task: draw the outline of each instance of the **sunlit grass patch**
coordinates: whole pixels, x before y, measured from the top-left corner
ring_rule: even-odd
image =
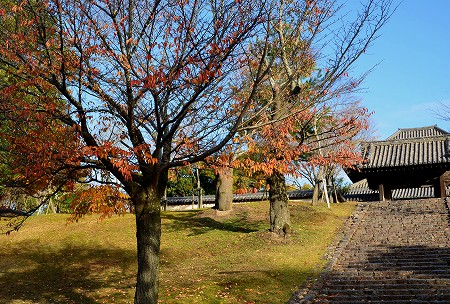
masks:
[[[161,301],[165,303],[285,303],[293,292],[309,277],[318,273],[324,265],[323,254],[334,237],[336,231],[353,210],[354,204],[350,203],[333,205],[331,210],[323,206],[311,207],[309,203],[301,202],[291,202],[291,209],[294,234],[286,238],[276,237],[268,232],[268,203],[255,203],[235,206],[233,211],[225,216],[219,215],[213,210],[206,210],[202,212],[172,213],[163,216],[163,222],[169,230],[163,234],[161,278]],[[192,225],[181,232],[173,228],[184,223],[187,217],[191,220]]]

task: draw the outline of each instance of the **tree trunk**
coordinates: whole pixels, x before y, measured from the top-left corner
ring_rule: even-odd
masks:
[[[333,188],[331,195],[332,196],[331,201],[334,203],[339,203],[336,190],[337,189]]]
[[[200,178],[199,168],[197,166],[196,171],[197,188],[198,202],[198,209],[202,209],[203,207],[202,189],[201,187]]]
[[[318,204],[320,195],[321,195],[321,188],[323,180],[323,168],[320,166],[318,170],[318,173],[316,178],[315,179],[314,189],[312,201],[312,205],[315,206]]]
[[[319,201],[320,191],[321,182],[320,181],[316,181],[314,185],[313,195],[312,200],[312,205],[315,206],[317,205]]]
[[[270,211],[270,231],[281,235],[285,235],[289,233],[291,229],[290,213],[288,207],[288,196],[287,194],[284,175],[280,172],[274,171],[267,181],[270,187],[269,191]]]
[[[153,186],[142,190],[133,197],[136,208],[135,214],[136,218],[137,255],[138,259],[138,268],[136,288],[134,304],[158,304],[158,283],[159,261],[161,230],[160,205],[162,194],[157,191],[157,186]]]
[[[203,203],[202,188],[198,187],[200,188],[197,188],[198,204],[198,209],[202,209],[203,207]]]
[[[217,178],[216,190],[215,203],[215,208],[220,211],[226,211],[232,209],[233,195],[233,167],[224,166],[219,169],[216,176]]]
[[[163,202],[163,210],[166,211],[167,211],[168,202],[167,197],[167,186],[164,191]]]
[[[341,203],[346,202],[346,198],[343,196],[341,191],[339,190],[338,189],[337,194],[338,202]]]
[[[333,178],[331,183],[332,191],[332,199],[333,203],[340,203],[340,201],[338,195],[338,191],[334,180]]]

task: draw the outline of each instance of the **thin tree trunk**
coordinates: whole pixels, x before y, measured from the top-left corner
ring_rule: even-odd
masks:
[[[332,183],[332,199],[333,203],[339,203],[339,199],[338,199],[336,186],[333,178]]]
[[[216,176],[217,180],[216,189],[215,204],[215,208],[220,211],[226,211],[232,209],[233,195],[233,167],[224,166],[219,169]]]
[[[338,189],[337,194],[338,202],[340,203],[345,202],[347,201],[345,197],[343,196],[341,191],[339,190]]]
[[[200,188],[197,188],[198,202],[198,208],[201,209],[203,208],[203,201],[202,192],[202,188],[198,187]]]
[[[327,188],[328,187],[327,184],[327,180],[325,177],[322,184],[323,186],[323,197],[325,198],[327,205],[328,208],[330,208],[330,199]]]
[[[323,168],[320,166],[318,170],[318,173],[315,182],[313,196],[312,201],[312,205],[315,206],[319,203],[319,199],[321,196],[321,188],[323,181]]]
[[[316,181],[314,185],[313,195],[312,200],[312,205],[315,206],[317,205],[319,201],[320,191],[321,181]]]
[[[167,197],[167,187],[166,187],[164,192],[163,201],[163,210],[166,211],[167,211],[168,202]]]
[[[202,187],[201,189],[200,177],[199,168],[196,168],[196,173],[197,187],[198,203],[198,208],[201,209],[203,208]]]
[[[270,231],[281,235],[285,235],[290,233],[291,228],[291,224],[290,215],[288,207],[288,199],[285,182],[285,178],[283,174],[279,172],[274,171],[267,181],[270,187],[269,191],[270,211]]]
[[[158,193],[156,187],[151,187],[138,193],[134,199],[136,207],[136,230],[137,246],[138,268],[136,289],[134,303],[137,304],[158,304],[158,283],[159,261],[161,230],[160,205],[160,200],[162,195]]]

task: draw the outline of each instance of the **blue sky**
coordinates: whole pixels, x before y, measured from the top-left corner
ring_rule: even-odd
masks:
[[[391,135],[399,128],[421,127],[436,124],[445,130],[450,131],[450,123],[437,118],[433,112],[443,103],[450,104],[450,0],[432,0],[428,1],[414,0],[403,0],[389,21],[382,30],[381,35],[374,43],[365,56],[361,58],[353,72],[357,73],[368,69],[377,64],[374,71],[368,75],[363,85],[365,91],[358,95],[362,100],[363,105],[374,112],[372,119],[380,140],[384,139]],[[396,5],[401,1],[397,0]]]

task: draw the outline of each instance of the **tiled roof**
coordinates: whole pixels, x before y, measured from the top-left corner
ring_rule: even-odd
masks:
[[[434,126],[430,127],[409,129],[401,129],[384,141],[367,142],[362,145],[362,150],[365,161],[360,167],[361,169],[410,166],[423,165],[446,163],[450,163],[450,134]]]
[[[431,137],[445,135],[449,135],[449,133],[440,128],[435,125],[431,126],[416,128],[398,129],[398,131],[394,133],[394,134],[387,138],[387,140],[394,140],[411,139],[418,138]]]

